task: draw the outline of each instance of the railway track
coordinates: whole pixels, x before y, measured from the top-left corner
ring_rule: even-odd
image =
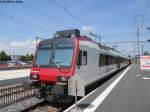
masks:
[[[9,85],[9,86],[0,87],[0,109],[4,108],[14,103],[16,103],[23,100],[30,98],[31,98],[33,97],[35,92],[38,90],[37,88],[27,87],[22,83],[18,83],[20,84]]]
[[[22,112],[62,112],[63,111],[72,105],[74,102],[70,103],[71,104],[61,103],[55,102],[51,102],[44,100],[42,101],[44,102],[38,103],[27,108],[21,111]]]
[[[38,91],[38,88],[35,88],[29,87],[22,83],[18,83],[20,84],[9,85],[9,86],[0,87],[0,112],[32,112],[60,112],[67,108],[71,105],[73,104],[73,102],[69,104],[54,102],[49,102],[48,100],[35,98],[34,95],[35,92]]]
[[[17,93],[18,92],[24,91],[25,90],[22,83],[18,84],[16,84],[8,86],[2,87],[0,89],[0,98],[4,96],[5,96]]]

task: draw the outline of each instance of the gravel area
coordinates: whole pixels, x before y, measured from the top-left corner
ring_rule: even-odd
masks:
[[[29,111],[30,112],[60,112],[61,110],[62,109],[57,109],[57,108],[50,106],[46,105],[44,106],[40,106],[33,110]]]

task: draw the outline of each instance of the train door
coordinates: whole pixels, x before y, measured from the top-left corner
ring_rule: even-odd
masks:
[[[87,50],[82,50],[80,49],[78,54],[77,63],[77,73],[83,75],[85,75],[87,70],[87,60],[88,56],[87,58],[88,55]]]
[[[100,70],[98,65],[99,63],[99,49],[97,49],[84,45],[80,45],[80,48],[77,61],[76,74],[85,79],[86,83],[88,83],[93,82],[93,81],[98,79],[99,77],[100,79]]]
[[[76,71],[77,75],[81,76],[82,77],[87,81],[85,82],[91,81],[93,78],[93,81],[96,76],[98,77],[99,76],[98,61],[99,57],[98,52],[98,50],[91,48],[88,47],[84,45],[80,45],[80,48],[78,56],[77,63]]]

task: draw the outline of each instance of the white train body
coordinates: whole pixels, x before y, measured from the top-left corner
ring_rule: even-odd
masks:
[[[86,40],[80,40],[79,43],[79,49],[80,49],[79,53],[82,52],[81,61],[82,64],[76,66],[75,73],[73,77],[69,79],[68,84],[69,95],[85,96],[85,90],[87,86],[93,84],[101,79],[126,66],[129,65],[129,58],[120,54],[120,53],[113,50],[114,49],[109,49],[105,50],[100,48],[98,44],[92,41]],[[107,58],[109,57],[111,57],[109,61]],[[88,54],[84,56],[83,53]],[[103,61],[106,59],[106,61],[106,62]],[[106,58],[105,59],[101,59],[104,58]],[[123,59],[122,60],[122,61],[119,60]],[[78,57],[79,59],[79,54]],[[110,62],[107,62],[108,61]]]

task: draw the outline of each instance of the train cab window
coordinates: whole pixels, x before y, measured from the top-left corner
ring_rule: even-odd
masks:
[[[82,50],[79,50],[77,62],[77,66],[82,66]]]
[[[87,64],[87,51],[83,51],[83,59],[82,63],[83,61],[83,66],[86,66]]]
[[[35,63],[33,64],[38,65],[49,65],[49,63],[51,55],[52,48],[52,44],[48,43],[46,44],[41,44],[38,49],[36,56]]]
[[[71,66],[72,62],[73,54],[74,50],[73,49],[73,44],[68,42],[69,43],[65,42],[67,43],[57,43],[56,46],[54,56],[54,60],[55,64],[59,65],[63,67],[67,67]]]

